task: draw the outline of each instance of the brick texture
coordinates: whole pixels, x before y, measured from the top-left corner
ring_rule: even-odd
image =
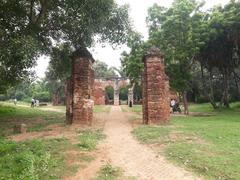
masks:
[[[93,106],[94,104],[92,99],[92,92],[94,80],[92,65],[94,61],[90,53],[85,49],[81,49],[76,51],[73,55],[73,65],[71,77],[69,81],[68,80],[67,95],[67,99],[66,103],[67,107],[66,116],[66,122],[69,124],[80,124],[91,125],[93,116]]]
[[[159,49],[155,48],[151,48],[143,58],[144,64],[144,71],[142,77],[143,99],[143,122],[146,124],[163,124],[169,121],[170,115],[170,100],[169,95],[170,97],[169,88],[169,79],[165,73],[164,58],[163,54],[161,53]]]

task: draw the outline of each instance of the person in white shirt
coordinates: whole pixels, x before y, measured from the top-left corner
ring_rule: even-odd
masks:
[[[173,98],[170,103],[170,106],[173,108],[176,104],[176,102]]]

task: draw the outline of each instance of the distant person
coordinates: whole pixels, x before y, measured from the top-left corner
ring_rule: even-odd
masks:
[[[132,107],[132,101],[129,102],[129,107]]]
[[[170,107],[172,107],[173,108],[176,104],[176,102],[173,98],[170,103]]]
[[[170,103],[170,107],[172,108],[172,113],[177,112],[181,113],[181,109],[178,101],[177,103],[176,100],[172,99]]]
[[[33,98],[32,97],[31,103],[31,107],[34,107],[35,103],[35,99]]]
[[[14,102],[14,104],[17,105],[17,99],[15,97]]]

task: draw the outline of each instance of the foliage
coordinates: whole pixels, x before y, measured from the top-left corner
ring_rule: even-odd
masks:
[[[215,102],[215,92],[213,86],[214,77],[216,72],[222,87],[221,101],[220,106],[223,104],[227,107],[229,107],[230,97],[229,93],[230,89],[230,80],[234,79],[237,89],[238,93],[240,92],[238,83],[239,77],[238,71],[240,62],[240,51],[239,47],[240,43],[239,38],[240,40],[239,32],[240,28],[239,23],[239,17],[237,13],[240,9],[240,1],[231,1],[224,7],[217,7],[213,8],[212,13],[208,15],[207,30],[205,28],[205,34],[208,34],[208,38],[204,47],[202,47],[200,52],[198,56],[198,59],[201,64],[203,81],[209,80],[205,77],[204,67],[209,73],[209,79],[210,86],[209,91],[205,91],[206,96],[211,102],[214,108],[218,107]]]
[[[121,89],[120,87],[119,98],[121,100],[127,100],[128,98],[128,87],[122,87]]]
[[[105,89],[106,97],[107,95],[108,100],[113,100],[114,98],[114,91],[113,87],[109,86],[108,85]]]
[[[0,5],[0,16],[2,17],[0,20],[0,36],[5,38],[0,39],[1,49],[0,64],[1,91],[17,83],[29,74],[29,68],[33,67],[39,54],[49,53],[50,49],[54,46],[54,42],[68,42],[76,49],[83,47],[90,47],[96,40],[102,42],[109,42],[113,44],[118,44],[124,42],[127,32],[130,28],[130,24],[128,16],[128,5],[118,6],[114,0],[79,0],[81,1],[67,0],[63,2],[60,0],[34,0],[30,1],[24,0],[15,0],[9,1],[1,0]]]
[[[106,79],[114,78],[118,77],[116,73],[114,68],[112,67],[109,68],[107,64],[101,61],[97,60],[96,60],[93,65],[94,74],[95,78],[108,78]]]
[[[52,48],[50,55],[50,60],[47,71],[45,72],[46,78],[45,76],[46,86],[48,91],[51,97],[52,102],[54,105],[58,105],[62,102],[65,102],[65,89],[67,80],[70,78],[71,74],[72,61],[71,57],[73,50],[69,43],[64,43]]]
[[[17,86],[13,88],[8,89],[7,93],[3,95],[3,99],[1,100],[8,100],[16,98],[19,101],[25,101],[30,103],[32,98],[34,98],[40,101],[41,102],[50,102],[51,100],[47,85],[45,81],[45,79],[41,79],[34,82],[28,81],[24,81]]]
[[[147,46],[143,41],[141,34],[140,34],[136,32],[131,32],[130,34],[129,32],[127,44],[130,49],[131,49],[130,53],[128,53],[124,51],[121,56],[121,63],[123,70],[130,79],[132,83],[139,83],[143,66],[142,58],[145,52]]]
[[[127,75],[133,81],[138,82],[143,68],[143,64],[141,60],[148,47],[153,46],[159,47],[165,55],[165,62],[166,72],[170,79],[170,88],[180,93],[183,100],[186,114],[188,112],[187,97],[190,97],[196,101],[210,101],[214,108],[218,107],[216,101],[220,101],[219,106],[223,105],[228,107],[231,100],[237,99],[240,95],[240,86],[239,82],[240,78],[239,62],[240,58],[239,42],[239,14],[240,2],[233,0],[223,7],[217,6],[207,11],[203,11],[204,2],[200,2],[195,0],[174,0],[172,4],[169,8],[162,7],[155,4],[148,9],[147,23],[149,30],[149,40],[144,42],[139,34],[134,32],[129,34],[128,39],[128,45],[130,49],[129,53],[123,52],[121,61],[124,70]]]

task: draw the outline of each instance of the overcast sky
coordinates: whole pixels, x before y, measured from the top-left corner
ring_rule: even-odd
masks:
[[[147,14],[147,9],[153,5],[155,3],[160,4],[158,5],[169,7],[171,4],[173,0],[116,0],[118,4],[122,5],[123,4],[129,4],[130,6],[130,15],[134,25],[135,29],[139,32],[140,32],[147,40],[148,32],[145,21]],[[92,52],[94,58],[105,62],[110,66],[120,67],[120,53],[127,48],[124,46],[118,47],[118,48],[114,50],[110,45],[105,44],[105,45],[104,49],[101,44],[97,44],[95,47],[91,48],[91,54]],[[39,58],[37,67],[35,69],[36,72],[38,77],[44,77],[46,69],[48,65],[49,61],[49,57],[43,56]],[[221,4],[223,5],[230,1],[228,0],[206,0],[206,3],[205,8],[208,9],[214,6],[215,5]]]

